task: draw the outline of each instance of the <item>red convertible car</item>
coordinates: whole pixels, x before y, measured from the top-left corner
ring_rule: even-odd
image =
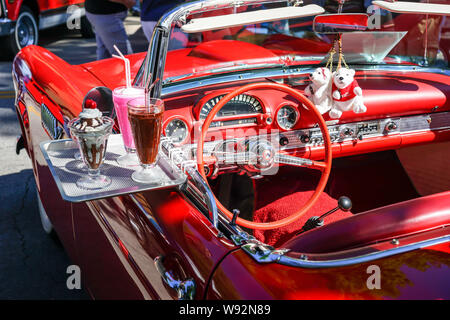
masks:
[[[61,191],[61,177],[76,165],[54,168],[43,145],[71,142],[67,123],[81,112],[84,101],[95,91],[103,94],[98,106],[112,117],[111,90],[125,84],[124,62],[116,58],[72,66],[42,47],[28,45],[14,59],[13,76],[16,89],[15,109],[23,132],[17,149],[25,148],[32,161],[43,229],[57,234],[74,264],[79,265],[86,290],[94,299],[450,299],[450,72],[443,30],[449,4],[374,1],[375,7],[355,15],[345,3],[333,7],[322,1],[215,0],[186,2],[166,13],[158,23],[147,53],[128,55],[134,87],[151,87],[150,95],[164,99],[163,136],[159,153],[168,159],[168,171],[179,171],[183,179],[170,187],[70,198]]]

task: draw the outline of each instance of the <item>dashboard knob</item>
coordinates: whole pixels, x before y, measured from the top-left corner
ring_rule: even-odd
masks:
[[[385,129],[386,132],[390,132],[397,129],[398,126],[397,125],[394,121],[391,121],[386,124]]]
[[[309,136],[304,134],[305,135],[301,135],[300,138],[301,142],[305,144],[310,142],[310,138]]]
[[[354,133],[354,132],[351,128],[347,127],[345,127],[340,131],[340,135],[342,138],[351,137]]]
[[[281,136],[279,140],[279,144],[282,146],[284,146],[288,144],[289,142],[288,138],[284,136]]]

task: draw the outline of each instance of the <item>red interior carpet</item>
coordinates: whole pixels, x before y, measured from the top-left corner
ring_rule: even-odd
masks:
[[[259,222],[268,222],[282,219],[298,211],[309,199],[312,195],[316,186],[320,176],[311,170],[301,168],[283,167],[277,175],[264,178],[256,181],[256,209],[254,215],[254,221]],[[314,206],[303,216],[293,223],[285,227],[276,229],[261,231],[256,229],[254,234],[257,239],[270,245],[277,246],[290,238],[292,234],[300,230],[308,219],[313,216],[319,216],[336,207],[338,201],[324,192]],[[352,215],[350,213],[339,210],[323,220],[326,224]]]
[[[301,229],[305,222],[312,216],[319,216],[336,207],[338,198],[344,195],[350,197],[353,203],[352,212],[357,213],[390,204],[411,199],[418,196],[409,179],[393,151],[385,151],[361,156],[333,159],[333,165],[327,186],[317,202],[305,215],[295,222],[283,228],[263,231],[255,230],[254,235],[259,240],[276,247],[281,245]],[[282,219],[299,210],[311,196],[320,177],[319,172],[310,169],[290,167],[280,167],[280,172],[273,176],[267,176],[262,179],[255,181],[255,210],[253,220],[259,222],[266,222]],[[325,224],[351,216],[351,213],[339,210],[324,219]]]

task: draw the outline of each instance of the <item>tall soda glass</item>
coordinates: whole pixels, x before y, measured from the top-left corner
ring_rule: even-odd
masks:
[[[141,164],[141,169],[132,174],[132,179],[137,182],[142,183],[149,183],[157,185],[162,185],[162,178],[159,172],[155,167],[158,157],[164,109],[164,104],[163,100],[155,98],[150,98],[147,102],[143,96],[142,98],[133,99],[128,102],[128,115],[132,133],[138,157]]]

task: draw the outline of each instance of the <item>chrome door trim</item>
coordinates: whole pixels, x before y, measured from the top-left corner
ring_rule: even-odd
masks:
[[[277,262],[283,265],[306,268],[330,268],[341,267],[369,262],[375,260],[380,259],[407,252],[447,242],[450,242],[450,235],[440,237],[393,248],[382,251],[345,259],[322,261],[309,261],[307,255],[303,255],[304,260],[283,255],[278,255]]]

